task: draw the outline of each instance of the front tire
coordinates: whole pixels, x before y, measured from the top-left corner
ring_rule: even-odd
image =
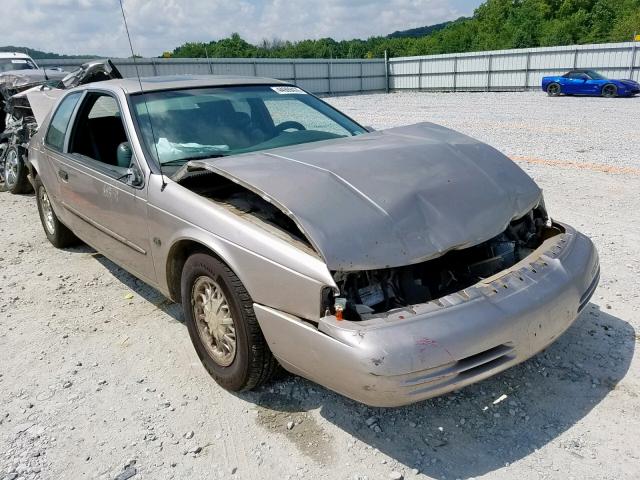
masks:
[[[253,389],[269,380],[277,367],[277,363],[270,350],[260,328],[254,312],[252,299],[242,283],[226,264],[206,253],[195,253],[188,258],[183,268],[181,280],[181,294],[184,316],[192,343],[203,365],[216,382],[224,388],[231,391],[240,391]]]
[[[556,82],[553,82],[548,85],[546,90],[548,95],[551,96],[559,96],[561,93],[561,88],[560,84]]]
[[[42,182],[37,175],[34,180],[36,193],[36,199],[40,218],[45,234],[52,245],[58,248],[65,248],[77,244],[79,240],[65,225],[60,222],[52,208],[48,193]]]
[[[27,193],[31,190],[31,186],[28,180],[28,170],[24,162],[24,148],[14,145],[7,147],[2,159],[2,165],[0,168],[0,191],[7,191],[13,194]]]
[[[601,91],[602,96],[608,98],[612,98],[617,96],[617,89],[616,85],[612,84],[607,84],[602,87],[602,93]]]

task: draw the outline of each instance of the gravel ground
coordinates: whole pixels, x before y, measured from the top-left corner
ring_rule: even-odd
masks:
[[[407,93],[332,98],[328,100],[364,124],[380,128],[431,120],[487,141],[513,157],[544,189],[550,214],[574,225],[593,238],[601,255],[602,281],[592,301],[569,331],[544,353],[500,375],[450,395],[398,409],[372,409],[346,399],[305,380],[288,375],[255,392],[235,396],[219,388],[204,372],[191,346],[179,307],[87,247],[58,251],[46,242],[32,196],[0,196],[0,479],[52,479],[313,478],[342,479],[430,478],[555,479],[637,479],[640,475],[640,360],[636,352],[640,339],[640,218],[639,99],[548,98],[540,93],[443,94]]]

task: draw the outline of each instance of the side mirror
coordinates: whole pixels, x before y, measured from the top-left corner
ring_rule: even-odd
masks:
[[[143,184],[142,172],[141,172],[136,164],[133,160],[133,152],[128,141],[118,144],[116,158],[118,167],[127,169],[125,175],[121,178],[126,179],[126,184],[133,186],[139,186]]]
[[[143,185],[142,173],[134,162],[132,164],[127,170],[127,184],[131,186],[137,187]]]

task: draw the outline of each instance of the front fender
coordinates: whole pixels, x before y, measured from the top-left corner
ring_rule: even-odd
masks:
[[[316,322],[320,317],[321,292],[324,287],[334,285],[333,279],[322,260],[278,238],[212,202],[171,181],[161,190],[158,175],[151,175],[149,186],[149,228],[154,241],[154,260],[157,272],[166,272],[173,246],[184,241],[194,242],[210,250],[228,265],[242,282],[254,301]],[[159,279],[160,289],[167,293],[171,290],[168,276]]]

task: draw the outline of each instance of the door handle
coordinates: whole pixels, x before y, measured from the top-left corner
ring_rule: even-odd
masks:
[[[69,177],[68,173],[67,172],[63,170],[59,170],[58,174],[61,179],[66,182],[68,181]]]

